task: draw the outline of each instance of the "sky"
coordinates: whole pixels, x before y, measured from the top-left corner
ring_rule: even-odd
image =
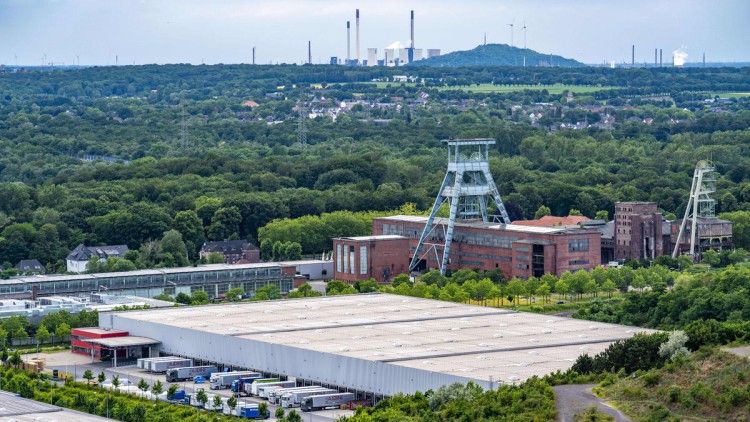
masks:
[[[700,62],[705,51],[707,61],[750,61],[750,0],[313,0],[0,0],[0,65],[39,65],[44,63],[93,65],[191,63],[251,63],[252,47],[256,46],[256,64],[301,63],[307,60],[308,40],[312,43],[312,63],[328,63],[331,56],[346,58],[346,20],[351,21],[351,55],[355,56],[355,9],[360,8],[360,57],[365,60],[367,47],[376,47],[382,59],[383,48],[397,42],[409,44],[409,10],[415,10],[415,42],[417,48],[437,48],[447,52],[471,49],[482,43],[485,32],[488,43],[511,44],[511,28],[508,24],[513,23],[513,45],[523,48],[525,23],[526,47],[543,53],[556,54],[588,63],[630,62],[631,45],[636,44],[636,61],[653,63],[655,47],[663,49],[665,63],[670,62],[673,51],[681,47],[688,53],[687,62]]]

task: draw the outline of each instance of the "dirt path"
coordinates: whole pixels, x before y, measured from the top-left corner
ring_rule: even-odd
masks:
[[[620,411],[608,405],[601,399],[596,396],[589,390],[597,384],[589,384],[585,385],[563,385],[554,387],[556,407],[558,414],[558,422],[574,422],[574,415],[584,411],[593,406],[596,406],[599,412],[613,416],[617,422],[632,422],[632,420],[626,416]]]

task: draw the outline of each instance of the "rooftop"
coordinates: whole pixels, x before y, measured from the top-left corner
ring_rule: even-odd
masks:
[[[360,241],[383,240],[397,240],[406,239],[405,237],[397,235],[375,235],[371,236],[363,236],[349,237],[345,237],[339,238],[345,240]]]
[[[577,225],[582,222],[590,219],[584,216],[574,216],[570,215],[566,217],[550,216],[544,216],[539,219],[531,220],[520,220],[512,222],[515,225],[534,226],[541,227],[568,226]]]
[[[126,312],[119,317],[219,335],[232,336],[312,351],[386,363],[486,381],[514,381],[569,368],[581,353],[596,354],[615,341],[631,337],[635,332],[652,332],[652,330],[559,317],[387,294],[376,294],[337,296],[192,307],[169,308]]]
[[[171,274],[178,273],[188,273],[225,270],[236,270],[266,268],[278,268],[280,263],[267,263],[237,264],[212,264],[193,267],[185,267],[154,269],[150,269],[122,272],[100,273],[92,274],[58,275],[19,277],[15,277],[5,280],[0,280],[0,284],[16,284],[20,282],[30,283],[56,281],[64,281],[86,279],[94,279],[118,277]]]
[[[556,227],[542,227],[512,224],[505,225],[501,223],[477,221],[467,222],[456,220],[455,227],[465,227],[491,229],[528,233],[545,234],[549,234],[570,233],[576,231],[584,230],[577,227],[554,226]],[[380,217],[376,219],[412,222],[422,224],[426,224],[428,220],[428,216],[400,215]],[[435,225],[443,225],[447,226],[449,219],[437,217],[435,220]]]

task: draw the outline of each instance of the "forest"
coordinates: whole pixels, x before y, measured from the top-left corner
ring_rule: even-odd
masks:
[[[425,68],[392,69],[325,66],[206,66],[172,65],[94,68],[48,72],[35,70],[0,74],[0,262],[5,277],[13,275],[12,267],[21,259],[38,259],[51,272],[65,272],[64,257],[77,245],[127,244],[133,252],[126,263],[109,264],[108,269],[183,265],[198,260],[197,252],[206,240],[247,239],[258,244],[263,240],[300,243],[303,256],[330,251],[331,236],[366,234],[370,216],[406,209],[419,214],[430,207],[444,173],[446,154],[439,140],[464,137],[491,137],[497,140],[490,167],[512,219],[532,218],[541,205],[548,207],[553,215],[566,215],[573,209],[593,218],[601,210],[612,216],[615,200],[655,201],[668,217],[683,214],[695,162],[709,157],[718,169],[717,212],[735,222],[735,245],[750,248],[750,150],[750,97],[730,94],[750,91],[750,70],[738,68],[637,69],[480,67],[447,69]],[[515,87],[511,92],[473,93],[470,86],[482,83]],[[587,87],[587,92],[553,94],[543,87],[559,84]],[[312,236],[307,223],[320,217],[328,220]],[[408,73],[417,83],[392,82],[398,71]],[[300,143],[300,108],[310,115],[304,119],[304,143]],[[532,123],[529,112],[545,115]],[[583,124],[588,127],[578,131],[567,126]]]

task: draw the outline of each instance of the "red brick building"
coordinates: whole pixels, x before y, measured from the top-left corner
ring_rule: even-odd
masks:
[[[462,268],[477,269],[486,271],[500,269],[506,278],[540,276],[546,273],[560,275],[566,271],[590,270],[601,264],[601,234],[599,230],[574,227],[538,227],[479,222],[456,222],[448,268],[454,271]],[[381,274],[386,273],[390,278],[406,271],[427,220],[425,216],[405,216],[401,215],[373,219],[373,237],[334,239],[335,279],[350,281],[375,278],[382,282],[387,281]],[[427,240],[424,255],[417,269],[424,270],[439,269],[445,238],[446,219],[439,218],[434,231]],[[360,265],[363,250],[366,254],[366,266]]]
[[[258,247],[245,240],[234,240],[230,241],[226,240],[224,241],[212,241],[204,243],[199,254],[201,258],[207,258],[210,253],[217,253],[223,256],[225,264],[237,264],[260,263],[260,251]]]
[[[656,202],[615,202],[615,259],[619,260],[628,259],[654,259],[658,256],[671,253],[671,251],[665,251],[663,240],[663,214],[657,210]]]
[[[365,280],[373,278],[380,283],[390,283],[394,276],[404,273],[408,273],[409,261],[409,251],[410,239],[401,236],[387,235],[375,236],[351,237],[333,239],[334,257],[334,279],[352,283],[358,280]]]

